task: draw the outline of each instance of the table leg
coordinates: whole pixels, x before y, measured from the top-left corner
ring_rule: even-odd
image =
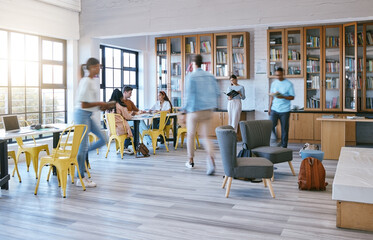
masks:
[[[345,146],[345,122],[341,121],[342,122],[332,121],[322,121],[321,124],[321,145],[322,149],[324,152],[324,159],[331,159],[338,160],[340,154],[341,148]]]
[[[177,130],[178,132],[177,125],[178,127],[177,122],[177,116],[174,116],[173,125],[174,125],[173,128],[173,140],[174,146],[173,144],[174,148],[176,146],[177,136]]]
[[[9,184],[8,182],[10,178],[10,176],[8,173],[8,161],[7,144],[7,140],[0,140],[0,182],[1,189],[9,190]]]
[[[134,134],[133,139],[134,137],[134,143],[136,149],[139,143],[139,125],[140,121],[139,120],[135,120],[134,123]]]
[[[56,149],[57,148],[60,137],[61,132],[54,132],[53,135],[53,149]],[[55,167],[53,167],[53,175],[57,175],[57,172]]]

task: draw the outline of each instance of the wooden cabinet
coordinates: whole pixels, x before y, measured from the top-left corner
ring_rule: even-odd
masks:
[[[291,113],[290,116],[289,137],[289,141],[290,139],[299,140],[312,140],[313,138],[313,131],[314,133],[313,124],[313,118],[312,114],[306,113]]]
[[[209,126],[208,133],[209,137],[216,137],[215,129],[220,126],[227,125],[228,125],[228,112],[214,112],[213,115],[213,119],[212,117],[210,128]],[[246,112],[242,112],[240,117],[240,121],[245,121],[246,119]],[[241,137],[239,125],[238,127],[238,141],[241,141]]]

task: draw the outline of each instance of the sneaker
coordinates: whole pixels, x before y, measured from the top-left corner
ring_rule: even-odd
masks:
[[[128,149],[124,149],[123,153],[125,154],[132,155],[134,154],[134,151],[132,149],[126,148]]]
[[[215,164],[212,158],[210,157],[208,157],[206,161],[207,165],[207,169],[206,174],[209,175],[213,175],[215,172]]]
[[[91,180],[90,180],[85,177],[83,178],[82,179],[84,184],[86,188],[92,188],[97,186],[97,184]],[[76,179],[76,186],[78,187],[82,187],[82,185],[79,179]]]
[[[186,161],[185,165],[187,168],[191,169],[194,167],[194,163],[195,162],[191,163],[188,161]]]

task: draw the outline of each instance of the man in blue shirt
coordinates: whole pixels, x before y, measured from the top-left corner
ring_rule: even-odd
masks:
[[[283,78],[283,69],[279,67],[276,71],[276,75],[278,79],[273,82],[271,86],[270,93],[270,97],[269,108],[268,113],[273,123],[273,131],[276,136],[275,130],[279,119],[281,124],[281,145],[283,148],[287,148],[288,140],[289,123],[290,111],[290,101],[294,99],[295,94],[293,84],[288,80]]]
[[[194,62],[194,69],[197,69],[187,77],[186,82],[185,95],[186,97],[184,109],[187,113],[186,125],[187,127],[187,147],[189,162],[188,160],[185,164],[187,168],[194,168],[194,142],[197,125],[199,127],[199,132],[202,137],[205,148],[208,154],[207,161],[207,174],[211,175],[215,172],[214,151],[212,142],[208,138],[208,129],[213,115],[212,110],[217,108],[217,101],[220,94],[220,90],[218,86],[217,81],[213,75],[201,69],[202,59],[202,55],[196,55],[193,60]]]

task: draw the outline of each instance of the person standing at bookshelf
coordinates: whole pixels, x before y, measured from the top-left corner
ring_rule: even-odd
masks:
[[[277,79],[271,84],[269,102],[269,106],[268,113],[272,121],[273,125],[272,131],[276,137],[276,127],[279,119],[281,126],[281,142],[277,144],[282,147],[287,149],[288,139],[289,124],[290,110],[290,101],[294,99],[295,96],[293,84],[288,80],[283,77],[283,68],[278,68],[275,73]]]
[[[185,163],[186,167],[190,169],[194,167],[194,142],[197,125],[199,126],[199,132],[202,136],[204,147],[206,150],[208,155],[206,160],[207,162],[207,175],[211,175],[215,173],[214,150],[213,145],[210,139],[208,139],[208,128],[211,124],[211,120],[213,116],[213,109],[217,108],[217,101],[220,94],[220,90],[218,86],[216,78],[211,74],[201,69],[202,61],[202,56],[198,54],[194,57],[193,61],[195,71],[189,75],[186,81],[186,90],[185,94],[186,98],[185,102],[184,111],[187,112],[186,120],[187,132],[187,148],[189,160]],[[181,117],[181,122],[185,121],[185,117]]]
[[[240,116],[242,111],[242,104],[241,100],[243,100],[246,98],[245,95],[245,90],[243,86],[238,84],[237,76],[235,75],[231,75],[230,78],[231,84],[228,88],[227,90],[227,94],[228,94],[233,91],[234,92],[235,91],[237,95],[235,96],[232,95],[228,96],[228,104],[227,108],[228,112],[228,124],[232,126],[236,132],[237,132],[239,120],[240,120]]]

